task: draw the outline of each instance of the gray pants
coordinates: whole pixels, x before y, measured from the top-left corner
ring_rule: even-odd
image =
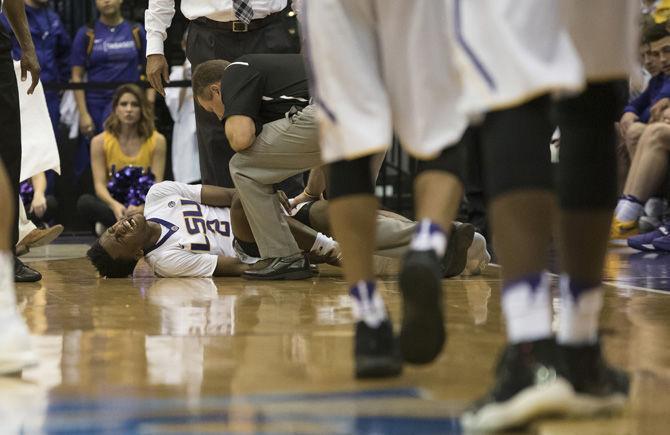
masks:
[[[278,183],[292,176],[321,165],[321,158],[318,140],[318,128],[315,117],[315,109],[311,104],[290,119],[281,119],[264,125],[262,131],[250,148],[236,154],[230,161],[230,172],[244,209],[262,258],[291,256],[301,251],[291,233],[278,198],[273,188],[273,184]]]

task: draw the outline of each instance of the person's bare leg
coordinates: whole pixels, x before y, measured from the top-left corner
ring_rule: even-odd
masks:
[[[631,160],[634,158],[639,141],[647,126],[647,124],[641,123],[633,123],[629,128],[624,138],[625,145]]]
[[[503,281],[512,282],[540,272],[545,268],[548,262],[549,247],[552,234],[552,223],[556,208],[556,202],[554,193],[546,190],[522,190],[501,195],[493,200],[489,207],[494,244],[499,261],[503,266]]]
[[[624,194],[629,194],[634,196],[644,202],[656,191],[663,181],[668,169],[668,154],[670,151],[670,125],[662,123],[656,123],[649,126],[645,131],[641,138],[638,152],[640,155],[637,163],[636,172],[630,176],[625,187]]]
[[[541,97],[512,109],[497,111],[487,114],[481,129],[481,146],[487,194],[489,198],[489,215],[497,257],[502,267],[503,286],[502,293],[502,302],[509,344],[540,342],[551,338],[551,292],[546,271],[556,209],[556,197],[553,191],[554,181],[548,145],[554,128],[549,117],[550,101],[549,97]],[[518,125],[524,125],[523,131],[518,130]]]
[[[376,217],[378,206],[378,199],[373,195],[361,194],[357,195],[351,195],[329,201],[329,210],[330,224],[334,235],[339,244],[342,251],[345,278],[348,284],[352,286],[361,281],[371,282],[375,279],[373,263],[373,255],[375,247],[376,227]]]
[[[670,125],[658,122],[647,126],[640,138],[637,149],[630,168],[624,188],[622,196],[619,200],[615,210],[615,219],[611,226],[610,237],[615,239],[626,238],[637,233],[637,221],[643,213],[645,202],[656,192],[663,182],[668,168],[668,154],[670,150]]]
[[[559,236],[558,240],[563,272],[559,278],[560,300],[559,325],[556,339],[562,350],[567,378],[578,395],[588,397],[590,402],[610,411],[622,408],[628,393],[628,377],[623,373],[606,365],[601,351],[598,327],[604,292],[602,277],[609,235],[609,224],[616,199],[616,136],[612,123],[618,115],[619,87],[622,82],[605,82],[589,83],[585,93],[557,102],[558,123],[565,139],[562,145],[557,181],[560,209],[558,222]],[[645,128],[635,156],[638,171],[636,177],[647,177],[647,168],[660,166],[648,160],[651,156],[664,160],[667,168],[667,151],[658,146],[669,138],[670,125],[658,129],[659,123]],[[643,190],[634,192],[644,194]]]
[[[437,224],[447,232],[449,231],[458,211],[463,193],[463,186],[461,181],[457,177],[450,173],[441,171],[425,171],[418,175],[415,181],[414,186],[416,214],[416,218],[419,222],[424,219],[429,219]]]

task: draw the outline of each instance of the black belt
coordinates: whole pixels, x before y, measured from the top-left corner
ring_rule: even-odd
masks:
[[[221,22],[204,17],[200,17],[192,21],[204,26],[220,30],[224,30],[236,33],[242,33],[259,29],[281,18],[283,10],[280,12],[274,13],[260,19],[254,19],[248,24],[241,21],[235,21]]]

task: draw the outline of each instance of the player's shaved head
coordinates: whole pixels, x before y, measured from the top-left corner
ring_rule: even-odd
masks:
[[[208,100],[212,99],[212,94],[209,88],[210,85],[221,82],[225,69],[230,65],[230,62],[224,60],[216,59],[207,61],[199,65],[195,70],[192,76],[192,86],[194,95],[203,99]]]

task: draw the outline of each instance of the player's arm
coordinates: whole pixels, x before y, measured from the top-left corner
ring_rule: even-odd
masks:
[[[237,152],[243,151],[251,146],[255,140],[256,136],[256,127],[252,118],[244,115],[234,115],[226,118],[225,127],[225,132],[232,149]]]
[[[249,268],[249,266],[241,262],[238,258],[234,257],[229,257],[218,255],[217,260],[216,268],[213,275],[216,276],[239,276],[245,271]]]
[[[3,10],[19,43],[22,52],[22,56],[20,60],[21,74],[21,80],[25,81],[27,77],[27,73],[31,72],[31,85],[28,90],[27,94],[32,94],[38,83],[41,69],[37,58],[26,15],[24,2],[21,0],[5,0],[3,3]]]
[[[200,202],[204,205],[219,207],[230,207],[236,194],[236,190],[232,188],[226,188],[209,185],[202,185]]]

